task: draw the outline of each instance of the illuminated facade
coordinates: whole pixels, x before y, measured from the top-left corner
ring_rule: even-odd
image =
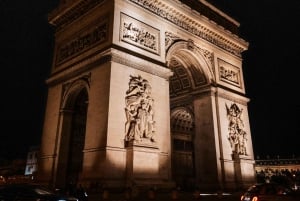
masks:
[[[257,182],[277,182],[285,184],[290,186],[295,190],[299,190],[300,188],[300,158],[281,159],[277,158],[278,159],[273,159],[267,158],[269,159],[260,159],[256,160],[255,167]]]
[[[255,180],[254,161],[247,106],[249,100],[245,95],[241,53],[248,49],[248,43],[236,35],[239,23],[204,0],[196,1],[191,9],[190,1],[162,0],[66,0],[60,2],[57,9],[50,13],[49,22],[55,26],[55,46],[52,70],[48,81],[48,96],[39,164],[38,179],[42,182],[49,183],[58,187],[64,187],[70,182],[80,183],[84,185],[95,183],[108,187],[153,186],[167,188],[178,185],[184,188],[197,187],[204,189],[234,189],[247,186]]]
[[[30,147],[30,149],[27,155],[26,165],[25,170],[25,175],[31,175],[35,174],[38,169],[37,164],[38,166],[38,159],[39,147],[37,147],[33,146],[35,147]]]
[[[300,159],[298,158],[294,158],[290,159],[262,159],[256,160],[255,168],[256,174],[260,174],[263,173],[265,177],[271,178],[273,176],[279,173],[287,171],[291,173],[292,175],[294,172],[298,172],[299,175],[300,171]]]

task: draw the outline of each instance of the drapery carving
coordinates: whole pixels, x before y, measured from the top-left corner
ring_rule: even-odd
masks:
[[[155,122],[153,118],[154,114],[153,106],[154,100],[151,96],[151,87],[148,81],[140,76],[130,76],[129,88],[126,92],[125,101],[126,106],[125,108],[125,112],[127,120],[125,124],[125,141],[134,141],[136,144],[144,140],[142,139],[148,139],[152,142],[156,142],[155,135]]]

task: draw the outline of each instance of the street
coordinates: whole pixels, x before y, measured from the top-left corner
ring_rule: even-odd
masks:
[[[180,201],[191,201],[195,200],[208,201],[239,201],[240,199],[240,193],[225,193],[221,194],[215,193],[210,194],[202,193],[198,193],[196,194],[192,192],[178,192],[174,191],[170,192],[157,192],[150,191],[142,193],[141,193],[137,195],[131,195],[126,193],[114,193],[104,192],[96,194],[93,194],[89,195],[88,201],[171,201],[175,200]]]

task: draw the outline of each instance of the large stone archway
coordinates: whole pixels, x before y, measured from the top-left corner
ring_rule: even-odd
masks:
[[[87,100],[86,115],[79,115],[78,119],[85,117],[84,139],[82,139],[82,159],[77,163],[80,168],[76,172],[76,182],[86,186],[104,186],[108,188],[135,187],[146,188],[150,187],[169,188],[179,185],[186,188],[219,189],[235,189],[246,186],[254,181],[254,163],[250,128],[247,110],[248,99],[245,95],[242,66],[241,52],[247,49],[248,43],[233,33],[239,26],[237,22],[205,1],[197,1],[198,9],[189,7],[188,1],[157,0],[153,1],[123,0],[112,1],[108,0],[71,1],[61,1],[57,9],[50,13],[49,22],[56,27],[53,66],[47,83],[49,87],[38,174],[39,181],[53,185],[61,185],[66,183],[69,175],[60,163],[68,158],[63,143],[71,131],[71,120],[66,113],[66,109],[74,109],[77,101],[82,103]],[[70,88],[73,83],[85,83],[83,87]],[[61,175],[64,181],[57,180]]]
[[[212,73],[211,75],[212,63],[211,58],[213,54],[207,54],[207,58],[203,54],[204,50],[196,46],[192,40],[185,40],[182,38],[172,36],[178,40],[173,42],[167,52],[167,56],[168,66],[174,74],[170,79],[170,96],[171,118],[172,159],[172,175],[177,185],[184,189],[191,190],[191,189],[201,185],[200,179],[205,181],[205,185],[218,183],[217,178],[209,176],[209,178],[204,178],[208,175],[200,175],[199,171],[208,166],[208,162],[199,159],[199,153],[203,152],[203,146],[199,147],[203,139],[197,131],[198,124],[195,120],[195,108],[194,102],[198,99],[202,100],[202,96],[206,96],[207,92],[210,91],[211,84],[211,80],[215,80]],[[214,131],[209,131],[211,134],[208,138],[213,141],[215,140],[213,135]],[[210,145],[211,149],[215,152],[215,145]],[[200,115],[200,119],[205,119],[208,117]]]
[[[88,83],[85,79],[81,79],[75,80],[73,83],[65,85],[65,93],[63,101],[61,107],[60,115],[61,121],[61,135],[58,145],[57,170],[56,176],[54,179],[55,186],[62,189],[70,187],[77,184],[80,179],[80,175],[82,171],[83,162],[83,153],[85,142],[86,121],[87,117],[88,99]]]

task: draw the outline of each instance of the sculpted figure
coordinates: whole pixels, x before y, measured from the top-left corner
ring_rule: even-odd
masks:
[[[129,141],[133,140],[136,142],[142,142],[143,138],[147,138],[154,142],[155,140],[155,136],[154,123],[155,125],[154,117],[154,113],[153,106],[154,100],[151,96],[151,87],[147,80],[144,79],[140,76],[130,76],[129,88],[126,92],[125,103],[126,104],[125,111],[127,120],[125,123],[125,141]]]
[[[247,142],[246,134],[247,134],[243,129],[244,125],[241,116],[243,110],[238,108],[239,107],[235,104],[231,104],[230,109],[226,104],[227,113],[227,117],[229,122],[228,125],[228,139],[230,143],[232,150],[233,153],[236,153],[242,155],[247,155],[246,148],[246,140]]]

